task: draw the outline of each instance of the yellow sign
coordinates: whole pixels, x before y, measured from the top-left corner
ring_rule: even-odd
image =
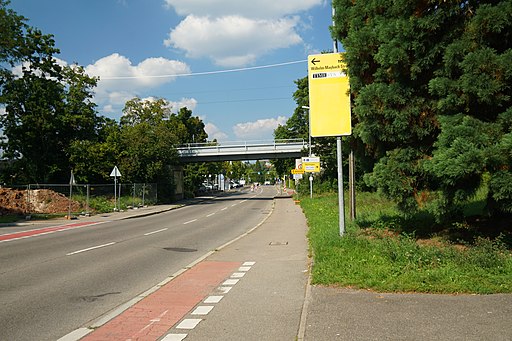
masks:
[[[304,171],[309,173],[313,173],[320,172],[320,158],[318,157],[303,157],[302,159],[302,163]]]
[[[293,174],[304,174],[305,171],[302,169],[292,169],[291,172]]]
[[[351,135],[351,112],[349,86],[349,81],[346,71],[346,65],[344,61],[343,53],[331,53],[327,54],[308,55],[309,104],[310,126],[311,137]]]

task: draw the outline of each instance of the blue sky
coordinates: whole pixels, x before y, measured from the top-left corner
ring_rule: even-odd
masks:
[[[9,7],[29,19],[28,24],[54,36],[62,63],[83,65],[90,75],[101,77],[94,97],[99,114],[116,119],[120,119],[125,101],[137,96],[144,99],[154,97],[167,99],[175,110],[185,105],[204,121],[210,139],[216,138],[221,141],[270,140],[277,124],[284,124],[296,107],[292,95],[296,88],[294,81],[307,75],[307,55],[333,49],[328,27],[331,23],[331,2],[326,0],[260,0],[256,1],[234,0],[12,0]],[[235,69],[248,69],[234,72],[215,72]],[[259,68],[259,66],[286,64],[282,66]],[[194,75],[173,77],[182,74]]]

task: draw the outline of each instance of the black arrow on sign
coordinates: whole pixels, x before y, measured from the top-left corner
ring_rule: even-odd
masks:
[[[313,58],[311,61],[313,65],[317,65],[315,64],[321,61],[320,60],[316,60],[316,58]]]

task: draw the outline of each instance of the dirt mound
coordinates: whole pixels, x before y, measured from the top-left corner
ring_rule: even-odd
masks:
[[[48,189],[28,190],[19,190],[7,188],[0,188],[0,215],[13,214],[42,213],[42,214],[63,213],[67,213],[69,209],[69,200],[65,195]],[[74,212],[80,211],[82,207],[80,203],[75,201],[71,201],[71,211]]]

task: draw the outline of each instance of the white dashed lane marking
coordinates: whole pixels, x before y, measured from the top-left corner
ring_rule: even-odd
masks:
[[[71,252],[65,255],[69,256],[93,250],[109,246],[116,244],[116,242],[113,242],[105,244],[96,246],[95,246],[80,250],[72,252]]]
[[[233,288],[229,286],[222,286],[218,288],[218,291],[223,294],[226,294]]]
[[[227,294],[251,268],[256,262],[244,262],[242,266],[235,272],[216,289],[217,293]],[[182,320],[179,324],[174,327],[177,329],[182,329],[193,330],[203,319],[191,318],[187,318]],[[199,305],[189,314],[193,316],[206,316],[213,310],[214,306],[212,305]],[[161,341],[183,341],[189,334],[180,334],[168,333]],[[218,303],[225,297],[222,295],[211,295],[204,299],[203,303],[208,304],[213,304]],[[224,211],[227,207],[223,209]]]
[[[224,296],[208,296],[203,302],[207,304],[216,303],[220,302]]]
[[[229,279],[225,281],[222,285],[226,286],[233,285],[237,284],[239,280],[240,279]]]
[[[206,315],[215,307],[213,306],[199,306],[190,314],[193,315]]]
[[[193,329],[203,320],[201,319],[184,319],[183,321],[179,323],[176,327],[178,329]]]
[[[150,232],[144,234],[144,236],[148,236],[154,234],[168,230],[168,228],[163,228],[165,229],[162,229]]]
[[[184,340],[187,336],[189,334],[169,334],[165,336],[161,341],[180,341]]]

